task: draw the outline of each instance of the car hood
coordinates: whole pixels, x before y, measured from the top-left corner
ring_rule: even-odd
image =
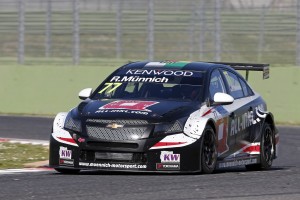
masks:
[[[168,121],[173,119],[177,119],[188,115],[199,108],[200,104],[199,102],[177,101],[155,100],[125,100],[91,100],[83,102],[78,106],[78,110],[84,118],[95,118],[118,119],[140,119],[155,120],[155,119]]]

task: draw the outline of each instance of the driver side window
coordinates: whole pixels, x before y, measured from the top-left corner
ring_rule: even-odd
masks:
[[[214,96],[217,92],[226,93],[226,91],[223,80],[222,81],[222,77],[219,71],[220,70],[214,70],[211,75],[210,82],[209,90],[210,98],[211,99],[213,99]]]

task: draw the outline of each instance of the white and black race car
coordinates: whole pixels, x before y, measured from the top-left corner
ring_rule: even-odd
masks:
[[[83,101],[76,107],[69,112],[59,113],[54,120],[50,143],[50,154],[49,165],[62,173],[76,173],[82,170],[88,169],[120,171],[163,172],[194,172],[211,173],[216,169],[245,165],[247,169],[256,170],[270,168],[273,160],[277,157],[278,132],[275,126],[273,116],[267,109],[266,104],[262,97],[251,88],[246,81],[236,70],[245,70],[247,79],[249,71],[263,71],[263,78],[269,78],[269,66],[264,64],[222,63],[189,62],[135,62],[124,65],[114,72],[94,91],[90,88],[84,89],[78,95]]]

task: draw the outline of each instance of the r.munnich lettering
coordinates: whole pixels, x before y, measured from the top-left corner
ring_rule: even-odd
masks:
[[[166,83],[170,80],[168,78],[164,77],[155,77],[157,76],[152,77],[148,77],[132,76],[122,76],[124,77],[119,76],[115,76],[109,81],[114,82],[147,82],[152,83],[150,82],[161,83]]]

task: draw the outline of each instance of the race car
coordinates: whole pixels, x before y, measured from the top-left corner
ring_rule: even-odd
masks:
[[[83,100],[79,105],[68,112],[58,113],[54,120],[50,141],[50,151],[49,166],[62,173],[77,173],[82,170],[132,171],[141,172],[163,172],[190,173],[199,172],[207,174],[219,169],[244,165],[250,170],[258,170],[269,169],[278,152],[278,133],[272,113],[267,110],[266,104],[262,97],[251,88],[247,82],[249,71],[263,71],[263,78],[269,78],[269,64],[259,64],[233,63],[168,61],[162,62],[141,61],[126,64],[115,71],[102,82],[94,91],[90,87],[79,92],[79,98]],[[246,73],[246,80],[236,71],[243,69]]]

